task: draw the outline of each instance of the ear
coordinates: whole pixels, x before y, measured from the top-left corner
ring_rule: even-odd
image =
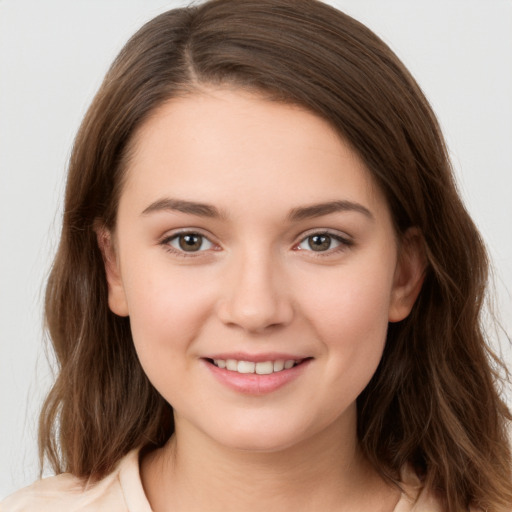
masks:
[[[127,303],[117,255],[116,256],[115,246],[112,233],[106,228],[102,226],[100,227],[95,227],[98,245],[102,254],[108,286],[108,300],[109,306],[112,312],[120,316],[128,316],[128,307]]]
[[[426,260],[422,235],[419,229],[415,228],[409,228],[404,235],[400,244],[397,265],[395,271],[388,318],[390,322],[397,322],[406,318],[409,314],[419,294],[423,283],[426,266]]]

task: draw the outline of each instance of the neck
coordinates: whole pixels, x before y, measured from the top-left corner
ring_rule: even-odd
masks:
[[[368,503],[364,506],[365,510],[393,510],[382,506],[383,493],[389,497],[390,490],[380,479],[362,456],[358,448],[354,420],[349,425],[333,425],[302,442],[275,452],[249,452],[219,445],[189,425],[178,422],[175,434],[163,448],[151,453],[142,461],[141,468],[142,481],[154,512],[207,511],[230,511],[293,510],[297,512],[314,510],[331,511],[355,511],[360,509],[361,496],[372,496],[373,509]],[[396,492],[390,497],[395,504]]]

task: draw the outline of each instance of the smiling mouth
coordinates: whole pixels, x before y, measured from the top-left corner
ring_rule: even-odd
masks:
[[[296,360],[294,359],[256,362],[231,359],[207,359],[208,362],[221,369],[225,369],[229,371],[244,374],[249,374],[268,375],[290,369],[299,365],[310,358]]]

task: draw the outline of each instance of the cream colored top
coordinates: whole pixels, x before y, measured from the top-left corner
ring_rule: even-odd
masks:
[[[40,480],[29,486],[16,492],[0,503],[0,512],[153,512],[144,493],[140,476],[138,450],[133,450],[124,457],[114,471],[96,484],[84,486],[83,481],[69,474],[64,474]],[[411,477],[410,481],[403,484],[404,492],[393,512],[442,512],[439,504],[425,493],[421,493],[417,501],[419,483],[417,479]]]

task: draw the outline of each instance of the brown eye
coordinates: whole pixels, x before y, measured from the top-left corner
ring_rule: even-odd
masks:
[[[324,234],[318,234],[316,235],[312,235],[307,238],[307,242],[310,249],[314,251],[325,251],[331,248],[332,240],[331,236]]]
[[[207,250],[212,248],[213,244],[207,238],[200,234],[196,233],[182,233],[177,235],[176,235],[166,241],[166,243],[175,249],[181,252],[198,252]]]
[[[180,235],[178,238],[180,248],[185,251],[189,251],[190,252],[199,250],[201,248],[202,242],[203,237],[199,235],[195,234],[188,234],[184,235]]]
[[[326,252],[330,253],[337,249],[341,250],[349,247],[353,245],[353,242],[348,238],[336,234],[332,234],[328,232],[317,232],[305,237],[296,247],[297,249],[302,250],[316,252]]]

